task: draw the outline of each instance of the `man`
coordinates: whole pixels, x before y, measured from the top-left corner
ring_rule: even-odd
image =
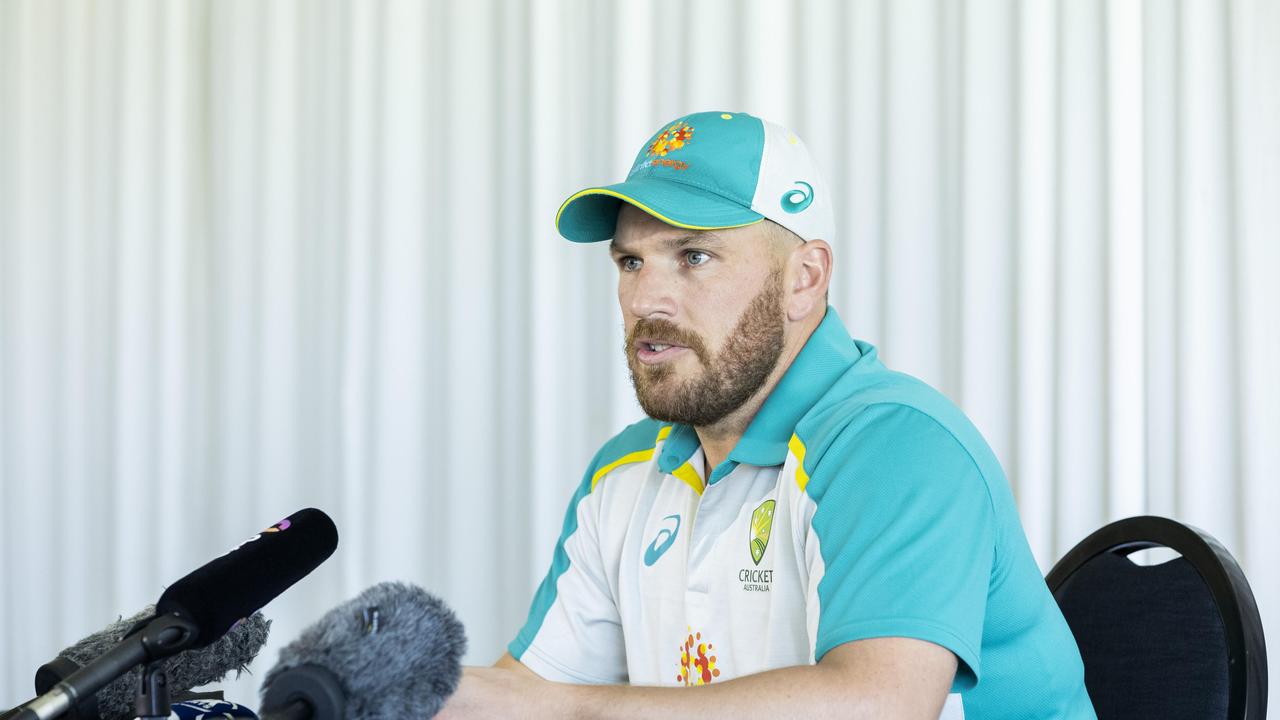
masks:
[[[872,345],[851,339],[826,297],[833,267],[831,197],[802,142],[786,129],[740,112],[692,114],[662,127],[642,148],[625,182],[577,192],[559,209],[556,227],[570,241],[611,241],[633,385],[648,418],[627,428],[600,448],[571,500],[550,570],[537,592],[527,622],[494,668],[469,668],[445,715],[452,717],[712,717],[727,716],[915,718],[946,716],[976,718],[1093,718],[1077,647],[1031,556],[1003,470],[981,436],[954,405],[920,381],[885,369]]]

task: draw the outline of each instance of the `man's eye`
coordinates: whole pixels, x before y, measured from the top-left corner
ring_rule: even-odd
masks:
[[[689,251],[686,255],[686,261],[691,266],[696,266],[704,264],[710,259],[710,255],[704,252],[694,250],[696,251]]]
[[[639,270],[642,264],[641,259],[631,256],[622,258],[619,262],[620,268],[625,272],[634,272]]]

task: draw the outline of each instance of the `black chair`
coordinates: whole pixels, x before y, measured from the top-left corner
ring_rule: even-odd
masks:
[[[1049,573],[1046,580],[1079,645],[1084,664],[1086,685],[1100,720],[1146,718],[1204,720],[1262,720],[1266,717],[1267,669],[1263,629],[1255,600],[1243,573],[1229,552],[1208,533],[1166,518],[1143,515],[1114,522],[1094,532],[1065,555]],[[1159,565],[1139,566],[1127,557],[1137,550],[1164,546],[1182,556]]]

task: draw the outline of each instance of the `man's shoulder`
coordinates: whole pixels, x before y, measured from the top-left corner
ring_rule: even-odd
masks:
[[[611,471],[621,466],[651,459],[654,450],[659,442],[664,439],[670,431],[671,425],[647,417],[628,426],[603,443],[592,460],[587,470],[585,480],[593,486]]]
[[[796,441],[806,446],[805,463],[807,472],[828,474],[855,460],[873,461],[880,455],[891,461],[894,456],[928,454],[940,461],[948,457],[961,464],[970,464],[987,484],[1004,476],[998,461],[983,437],[963,412],[942,393],[919,379],[903,373],[882,369],[870,373],[850,372],[838,380],[831,389],[796,425]]]

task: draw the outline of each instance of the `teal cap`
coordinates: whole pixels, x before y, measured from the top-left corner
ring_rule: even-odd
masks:
[[[831,238],[833,227],[830,193],[802,141],[790,130],[745,113],[703,112],[684,116],[659,128],[641,148],[624,182],[584,189],[570,196],[557,211],[556,226],[561,235],[574,242],[595,242],[613,238],[621,202],[626,202],[671,225],[696,230],[724,229],[754,224],[768,217],[804,239]]]

